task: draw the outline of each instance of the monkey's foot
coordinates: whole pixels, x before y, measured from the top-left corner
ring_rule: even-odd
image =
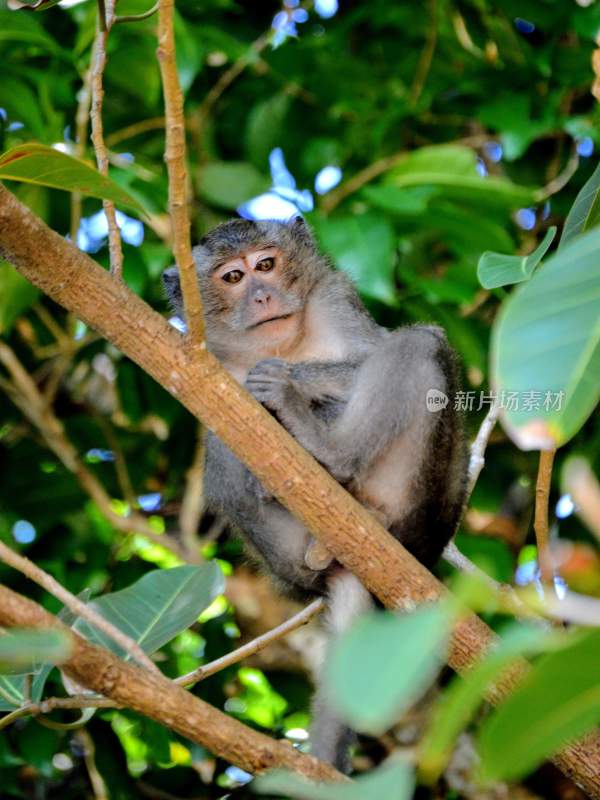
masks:
[[[333,555],[324,544],[315,539],[311,539],[307,548],[305,555],[305,563],[311,570],[320,571],[325,569],[330,566],[334,559]]]

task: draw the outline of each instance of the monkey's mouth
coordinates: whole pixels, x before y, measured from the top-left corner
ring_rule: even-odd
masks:
[[[289,319],[292,315],[292,313],[286,313],[288,314],[279,315],[263,319],[249,326],[248,326],[247,330],[255,329],[267,323],[274,321]]]

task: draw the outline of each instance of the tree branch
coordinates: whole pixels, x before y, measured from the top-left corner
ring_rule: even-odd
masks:
[[[535,504],[534,527],[538,552],[538,561],[542,579],[546,582],[552,582],[553,576],[553,567],[550,549],[548,515],[548,507],[552,472],[555,450],[540,450],[538,471],[535,494]]]
[[[183,110],[183,96],[178,78],[176,65],[173,22],[174,0],[159,0],[158,45],[157,53],[164,95],[166,140],[165,159],[167,164],[169,181],[169,209],[171,220],[174,256],[179,270],[187,330],[188,342],[195,348],[204,347],[204,324],[201,300],[190,238],[190,224],[187,206],[187,172],[185,160],[185,126]]]
[[[176,678],[174,682],[183,686],[190,686],[258,652],[289,633],[306,624],[324,608],[325,602],[323,598],[318,598],[292,617],[278,626],[227,654],[205,665],[201,666],[187,674]]]
[[[155,379],[216,434],[233,453],[251,469],[265,487],[333,552],[337,560],[358,576],[365,586],[389,608],[414,608],[417,603],[436,600],[447,589],[362,507],[236,382],[207,350],[188,351],[180,334],[121,283],[53,231],[5,189],[0,186],[0,251],[24,276],[104,336]],[[448,656],[449,665],[461,673],[475,664],[496,641],[494,633],[475,614],[462,619],[455,628]],[[600,798],[600,737],[595,734],[564,749],[554,761],[593,797]],[[513,689],[524,670],[515,668],[501,677],[487,695],[497,703]]]
[[[0,559],[36,583],[62,602],[68,608],[77,615],[85,619],[93,626],[104,633],[122,648],[141,665],[153,672],[160,674],[160,670],[144,652],[136,642],[71,593],[50,575],[40,568],[29,559],[15,552],[4,543],[0,541]]]
[[[0,585],[0,624],[9,627],[57,628],[66,631],[72,639],[73,651],[69,659],[60,667],[74,681],[91,689],[166,726],[208,749],[214,754],[255,775],[275,767],[285,767],[314,780],[343,780],[342,776],[333,767],[295,749],[287,741],[277,741],[249,728],[231,717],[219,711],[159,674],[152,673],[123,661],[107,650],[89,643],[35,603]]]
[[[496,397],[486,416],[470,449],[470,455],[468,475],[467,500],[471,495],[481,472],[485,464],[484,454],[492,431],[497,421],[500,411],[500,406]]]
[[[107,43],[112,20],[106,19],[109,15],[112,19],[112,11],[104,17],[100,6],[98,28],[92,51],[92,67],[91,78],[92,100],[91,115],[92,137],[98,168],[101,174],[107,176],[109,165],[107,148],[104,141],[102,115],[102,110],[104,94],[103,77],[107,59]],[[115,202],[108,200],[103,200],[103,206],[108,226],[110,265],[111,274],[118,279],[122,279],[123,259],[120,231],[117,224]]]

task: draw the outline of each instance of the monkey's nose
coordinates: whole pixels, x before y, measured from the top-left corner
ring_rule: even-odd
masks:
[[[271,298],[271,293],[263,289],[257,289],[254,294],[254,299],[258,304],[263,305],[268,304]]]

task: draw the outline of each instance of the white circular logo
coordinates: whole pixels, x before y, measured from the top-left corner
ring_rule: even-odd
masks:
[[[426,396],[426,406],[428,411],[433,412],[437,412],[443,410],[448,405],[449,399],[445,393],[436,389],[428,389]]]

